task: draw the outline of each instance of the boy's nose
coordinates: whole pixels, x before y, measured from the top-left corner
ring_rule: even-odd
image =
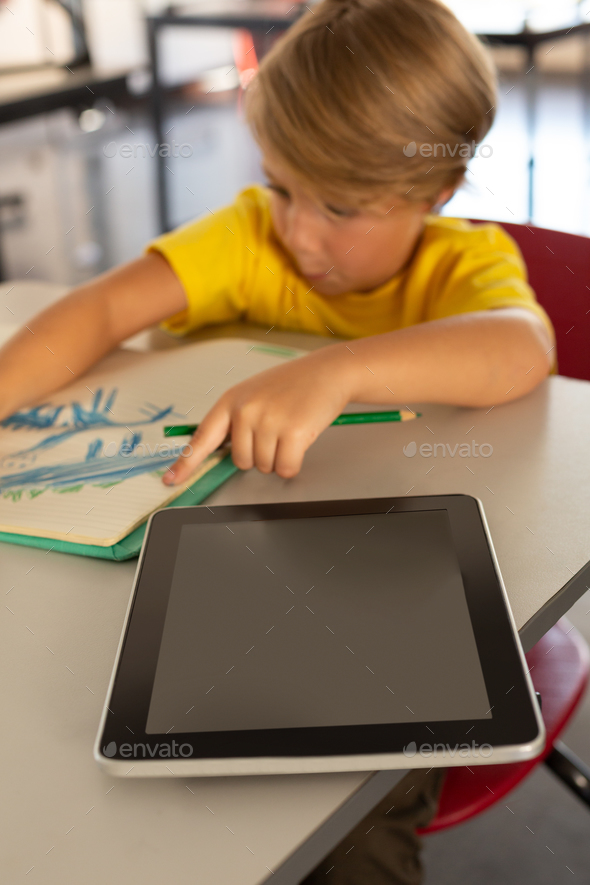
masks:
[[[320,227],[316,218],[308,211],[292,208],[288,214],[285,235],[286,245],[297,257],[304,256],[309,260],[313,260],[314,256],[320,257],[322,252]]]

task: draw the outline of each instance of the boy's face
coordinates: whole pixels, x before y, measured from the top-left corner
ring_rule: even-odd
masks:
[[[424,217],[431,207],[427,202],[416,203],[394,199],[394,206],[382,204],[371,210],[354,210],[344,204],[336,206],[321,203],[275,158],[265,154],[263,166],[271,193],[271,213],[275,232],[300,273],[318,293],[327,296],[335,296],[354,291],[368,291],[385,282],[400,270],[411,256],[423,227]]]

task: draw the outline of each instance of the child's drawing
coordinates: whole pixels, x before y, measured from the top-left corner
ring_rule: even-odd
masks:
[[[25,489],[32,498],[49,488],[61,491],[78,491],[88,484],[108,487],[138,474],[164,470],[179,457],[183,445],[160,444],[162,420],[177,415],[172,405],[162,408],[147,402],[137,409],[138,415],[125,421],[115,418],[112,410],[117,396],[117,388],[113,388],[103,400],[103,389],[96,389],[90,408],[77,401],[56,406],[49,403],[19,411],[0,422],[0,426],[18,433],[19,442],[27,433],[36,437],[32,445],[20,448],[0,457],[0,494],[19,501]],[[152,443],[142,441],[149,427],[153,426]],[[83,434],[91,438],[83,441]],[[130,429],[143,427],[143,431]]]

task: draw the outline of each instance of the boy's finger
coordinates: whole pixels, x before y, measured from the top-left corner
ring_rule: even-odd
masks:
[[[254,466],[253,445],[254,436],[251,426],[243,421],[238,417],[232,420],[231,431],[231,441],[232,461],[239,469],[244,470],[250,469]]]
[[[291,478],[298,474],[301,468],[306,448],[301,439],[290,436],[280,438],[278,446],[275,463],[275,472],[280,476],[284,478]]]
[[[201,422],[198,429],[191,439],[189,445],[192,450],[189,454],[180,456],[177,460],[167,471],[163,478],[164,482],[169,485],[176,484],[186,479],[208,455],[212,453],[224,440],[229,430],[230,420],[229,412],[224,408],[214,408]]]
[[[254,454],[254,463],[258,470],[264,473],[270,473],[273,471],[278,440],[275,433],[269,433],[258,430],[254,432],[254,440],[253,444]]]

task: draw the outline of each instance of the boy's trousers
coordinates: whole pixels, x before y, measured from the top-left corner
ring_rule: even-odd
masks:
[[[301,885],[381,885],[418,885],[422,880],[422,867],[420,858],[421,840],[415,829],[425,826],[435,815],[446,769],[417,770],[409,772],[393,789],[336,847],[303,881]]]

